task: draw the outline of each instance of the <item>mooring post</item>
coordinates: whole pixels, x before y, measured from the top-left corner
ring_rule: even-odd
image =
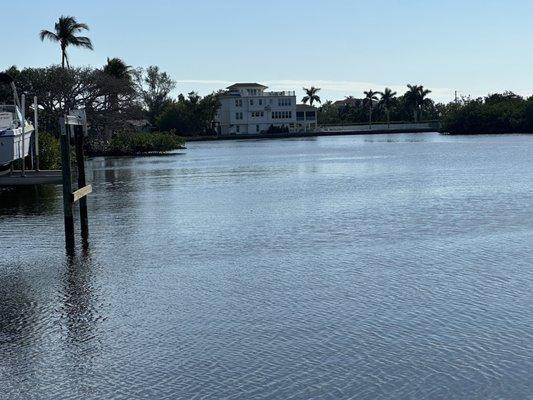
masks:
[[[78,188],[84,188],[86,185],[86,181],[84,157],[84,134],[82,126],[74,126],[75,136],[76,160],[78,172]],[[83,196],[79,201],[81,229],[82,239],[87,240],[88,238],[89,231],[88,224],[87,196]]]
[[[39,138],[38,117],[38,109],[37,96],[34,96],[34,151],[35,155],[34,160],[34,167],[35,171],[39,171],[40,167],[39,166]]]
[[[72,182],[70,156],[70,127],[66,125],[66,119],[61,117],[60,122],[61,133],[60,138],[61,153],[62,173],[63,195],[64,218],[65,230],[65,236],[67,249],[70,249],[74,247],[74,226],[73,213],[72,190]]]
[[[24,177],[25,175],[25,130],[26,126],[25,115],[25,94],[22,94],[21,99],[21,117],[22,143],[22,155],[21,153],[22,159],[21,176]]]

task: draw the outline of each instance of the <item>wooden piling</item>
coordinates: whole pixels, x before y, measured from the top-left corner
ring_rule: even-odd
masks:
[[[25,136],[26,130],[25,109],[25,94],[22,94],[21,99],[21,117],[22,115],[21,122],[21,127],[22,137],[21,135],[22,143],[22,151],[21,155],[22,155],[21,161],[22,163],[21,172],[21,176],[25,177],[25,159],[26,161],[25,152]]]
[[[39,162],[39,137],[38,114],[38,105],[37,96],[34,96],[34,167],[35,171],[39,171],[40,167]]]
[[[92,192],[92,186],[86,184],[85,164],[84,155],[84,137],[87,131],[87,127],[86,118],[84,110],[75,110],[60,120],[61,128],[61,142],[62,170],[65,231],[66,246],[69,253],[74,252],[74,236],[73,205],[78,201],[80,206],[80,220],[83,249],[88,249],[88,237],[89,233],[88,220],[87,200],[86,196]],[[70,153],[71,136],[74,140],[78,177],[77,182],[78,186],[77,190],[73,192],[72,187],[72,177]]]
[[[76,158],[78,173],[78,191],[83,191],[83,192],[79,200],[80,218],[82,239],[87,240],[89,231],[88,225],[87,196],[86,195],[92,190],[91,186],[86,186],[86,179],[84,157],[84,134],[82,126],[74,126],[73,128],[75,132],[75,138]]]
[[[74,227],[72,193],[72,178],[70,154],[70,127],[66,123],[65,118],[60,118],[60,141],[61,151],[62,173],[63,197],[64,218],[66,246],[69,250],[74,247]]]

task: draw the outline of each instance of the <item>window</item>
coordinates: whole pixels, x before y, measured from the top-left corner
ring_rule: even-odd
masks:
[[[303,111],[301,112],[297,112],[296,115],[298,121],[302,121],[306,118],[304,118],[305,114]]]
[[[253,106],[254,104],[254,99],[250,99],[250,105]]]
[[[240,127],[238,124],[236,127],[236,132],[239,133],[240,133]]]
[[[237,112],[235,115],[235,119],[238,120],[242,120],[243,118],[243,113],[241,112]]]
[[[260,130],[260,126],[258,125],[256,125],[256,132],[259,132]]]
[[[263,104],[263,100],[262,99],[258,99],[258,104],[261,106]]]
[[[307,111],[306,114],[306,119],[310,119],[314,120],[316,117],[316,112],[314,111]]]
[[[293,103],[292,102],[290,98],[281,98],[279,99],[278,100],[278,106],[289,106]]]
[[[242,107],[242,99],[239,99],[235,100],[235,106],[238,107]]]
[[[292,118],[292,111],[276,111],[272,112],[272,119],[288,119]]]

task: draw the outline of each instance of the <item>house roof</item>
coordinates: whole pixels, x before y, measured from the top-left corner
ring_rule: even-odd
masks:
[[[265,89],[268,87],[257,83],[236,83],[232,85],[227,87],[228,90],[243,88],[252,87],[261,88]]]

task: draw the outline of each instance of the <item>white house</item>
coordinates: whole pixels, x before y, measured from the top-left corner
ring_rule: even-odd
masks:
[[[316,108],[303,105],[297,105],[296,95],[294,91],[266,92],[267,87],[257,83],[237,83],[228,87],[226,91],[220,97],[221,105],[216,117],[216,121],[220,135],[246,135],[273,132],[292,132],[307,131],[316,128]]]

